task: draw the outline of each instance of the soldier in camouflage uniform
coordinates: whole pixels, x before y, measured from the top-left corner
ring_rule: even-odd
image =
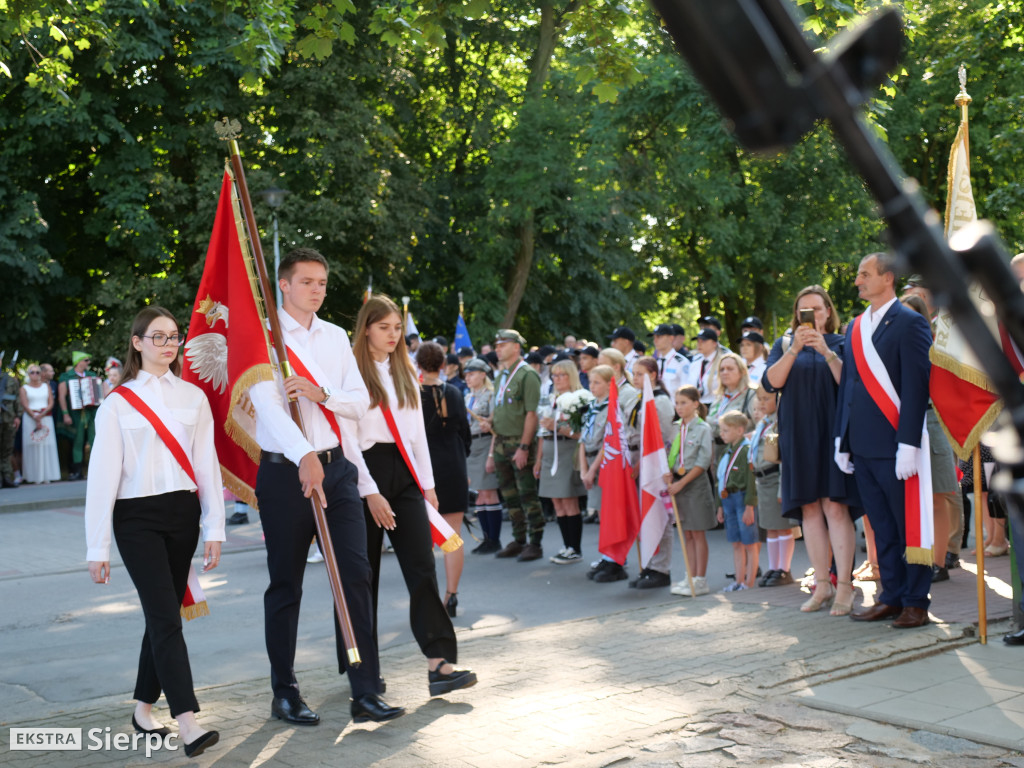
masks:
[[[537,494],[537,483],[533,473],[536,456],[537,409],[540,397],[540,376],[521,358],[525,340],[516,330],[503,329],[498,331],[494,344],[502,369],[495,382],[495,398],[493,411],[491,457],[502,495],[508,507],[513,529],[513,540],[495,556],[501,558],[515,557],[520,561],[536,560],[543,556],[541,545],[545,521]]]
[[[0,370],[0,475],[2,475],[2,488],[15,488],[12,460],[15,438],[23,410],[18,396],[20,384],[14,371]],[[0,369],[2,369],[2,356],[0,356]]]

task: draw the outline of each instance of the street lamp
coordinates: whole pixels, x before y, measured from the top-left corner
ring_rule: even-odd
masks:
[[[272,210],[273,220],[274,250],[274,278],[277,308],[281,306],[282,298],[277,275],[280,262],[278,211],[289,191],[275,185],[258,193]]]

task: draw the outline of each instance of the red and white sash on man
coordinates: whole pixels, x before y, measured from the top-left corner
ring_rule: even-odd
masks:
[[[403,459],[419,489],[424,496],[424,501],[431,529],[432,541],[445,552],[457,551],[463,545],[463,541],[459,535],[448,523],[434,506],[427,499],[417,474],[414,463],[405,446],[393,415],[389,407],[381,407],[381,411]]]
[[[309,364],[302,360],[291,345],[286,345],[287,354],[290,365],[294,369],[294,373],[307,379],[317,387],[323,386],[320,382],[327,381],[327,376],[319,367],[310,353],[300,346]],[[317,403],[330,428],[337,438],[339,446],[343,445],[340,424],[336,414],[329,409],[322,403]]]
[[[917,473],[904,482],[905,505],[906,559],[909,564],[932,565],[932,548],[934,541],[932,488],[930,465],[930,446],[926,423],[923,423],[920,449],[917,455]],[[870,396],[894,429],[898,430],[900,408],[901,402],[885,366],[873,344],[871,337],[871,323],[862,322],[866,312],[855,319],[851,337],[856,368]]]
[[[171,415],[162,401],[148,396],[137,381],[130,381],[115,388],[111,393],[120,395],[153,426],[159,436],[185,473],[199,490],[191,457],[191,452],[183,425]],[[200,585],[194,566],[190,564],[186,590],[180,609],[181,616],[188,620],[210,614],[205,595]]]

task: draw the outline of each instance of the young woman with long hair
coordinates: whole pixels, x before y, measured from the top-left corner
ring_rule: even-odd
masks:
[[[194,694],[191,671],[181,623],[180,606],[186,590],[191,560],[202,529],[205,571],[218,567],[225,526],[221,473],[214,445],[214,426],[210,405],[201,389],[178,378],[181,367],[178,350],[184,339],[172,314],[161,307],[147,307],[133,321],[123,378],[97,411],[95,441],[90,459],[85,515],[89,573],[95,583],[106,584],[110,578],[110,542],[111,526],[124,564],[138,592],[147,624],[139,660],[132,725],[140,733],[166,735],[171,732],[156,720],[151,709],[163,691],[172,717],[177,720],[186,755],[193,758],[218,741],[218,732],[201,729],[194,715],[200,709]]]
[[[401,314],[396,304],[386,296],[374,295],[361,306],[353,336],[353,353],[370,396],[370,411],[358,422],[346,420],[346,429],[355,437],[344,441],[345,454],[357,467],[367,526],[367,550],[372,568],[372,586],[375,627],[380,568],[380,554],[385,530],[397,556],[409,594],[411,629],[428,663],[428,682],[431,695],[439,695],[476,684],[477,676],[470,670],[456,667],[457,642],[452,623],[439,594],[434,562],[430,525],[424,500],[438,506],[417,377],[407,351]]]

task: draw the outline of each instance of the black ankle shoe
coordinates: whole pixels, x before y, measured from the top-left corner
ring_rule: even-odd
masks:
[[[387,705],[377,694],[367,693],[357,697],[352,700],[350,709],[353,720],[357,723],[363,723],[368,721],[381,722],[397,718],[405,714],[404,708]]]
[[[219,732],[214,730],[205,733],[192,742],[184,745],[184,751],[187,757],[196,757],[203,753],[207,748],[216,744],[219,740]]]
[[[438,665],[436,669],[428,672],[429,691],[431,696],[438,696],[459,689],[471,687],[477,683],[477,676],[470,670],[453,666],[452,672],[446,674],[439,671],[448,662],[443,660]]]

